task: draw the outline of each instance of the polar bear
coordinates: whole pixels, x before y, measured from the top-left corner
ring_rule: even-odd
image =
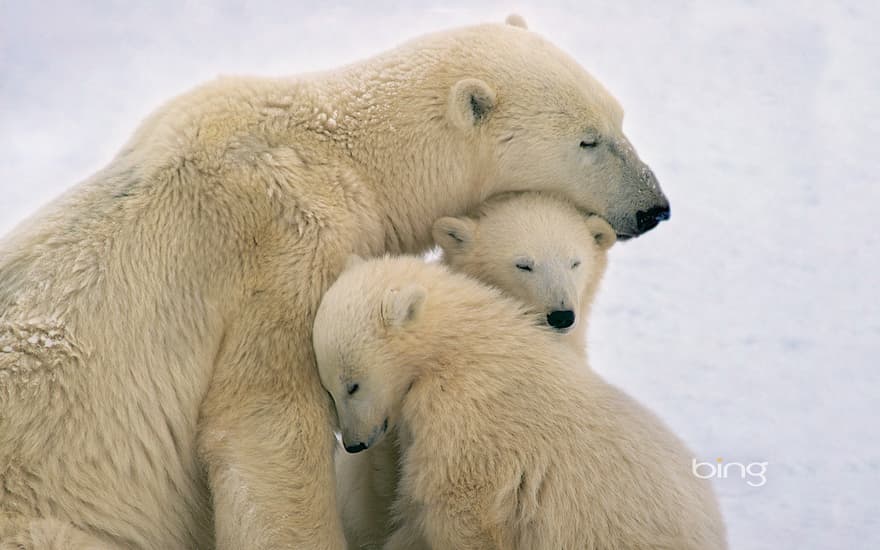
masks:
[[[536,325],[520,303],[471,278],[413,257],[385,258],[358,263],[348,268],[326,292],[316,314],[313,335],[319,374],[334,401],[345,448],[356,453],[380,444],[388,431],[397,432],[401,451],[400,480],[394,506],[399,520],[384,548],[528,549],[607,548],[726,549],[724,526],[709,483],[691,474],[690,455],[681,442],[654,416],[580,363],[580,356],[545,327]]]
[[[445,217],[435,221],[432,234],[443,253],[442,260],[454,270],[468,274],[517,298],[576,350],[582,352],[585,347],[586,321],[600,282],[607,266],[607,251],[616,241],[616,236],[609,224],[599,216],[586,217],[572,205],[557,198],[537,193],[524,193],[511,196],[503,195],[482,204],[474,217]]]
[[[520,300],[530,311],[538,313],[539,321],[553,328],[561,340],[581,355],[586,354],[585,333],[589,310],[607,265],[607,252],[617,239],[610,225],[597,215],[585,216],[570,204],[558,198],[538,193],[502,194],[482,204],[472,216],[440,218],[434,225],[433,236],[443,252],[442,261],[454,271],[463,272]],[[392,527],[391,505],[396,491],[399,448],[396,436],[392,434],[367,452],[350,454],[336,448],[337,502],[348,541],[363,549],[380,548],[389,535]],[[560,313],[569,313],[571,322],[563,324],[557,322]]]
[[[345,543],[334,498],[332,407],[315,368],[311,331],[317,304],[351,252],[367,255],[422,251],[430,244],[433,219],[463,214],[494,194],[526,190],[556,192],[583,210],[604,215],[622,238],[644,233],[668,217],[669,202],[622,132],[622,110],[613,97],[572,59],[536,34],[515,25],[486,24],[427,35],[374,57],[333,71],[288,78],[223,78],[174,99],[149,117],[109,165],[19,226],[0,243],[0,532],[6,535],[15,524],[23,534],[56,522],[113,546],[131,548],[343,548]]]

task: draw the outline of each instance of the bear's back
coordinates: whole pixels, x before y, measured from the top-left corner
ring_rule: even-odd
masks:
[[[687,472],[689,456],[683,444],[650,412],[588,368],[582,357],[548,330],[535,325],[526,317],[512,315],[506,320],[488,314],[482,325],[460,326],[460,331],[471,335],[448,343],[461,359],[428,380],[420,382],[418,392],[405,402],[403,414],[411,425],[405,461],[412,470],[403,484],[409,487],[435,487],[434,491],[450,495],[450,505],[461,506],[463,501],[480,510],[486,522],[497,527],[497,533],[516,533],[510,544],[517,548],[556,547],[582,547],[603,540],[597,547],[635,547],[667,544],[669,548],[698,548],[711,537],[703,526],[721,523],[710,518],[714,507],[711,493]],[[488,493],[476,498],[473,487],[483,487]],[[473,319],[473,311],[459,311],[460,317]],[[499,300],[497,293],[487,291],[485,298]],[[433,476],[435,485],[420,483]]]

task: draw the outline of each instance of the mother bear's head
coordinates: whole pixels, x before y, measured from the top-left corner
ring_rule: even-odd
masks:
[[[573,201],[582,209],[605,217],[621,239],[639,236],[670,216],[669,203],[651,170],[639,157],[622,130],[623,110],[617,101],[602,85],[566,54],[536,34],[526,30],[520,17],[511,16],[506,25],[485,25],[443,33],[445,41],[453,38],[456,62],[438,64],[432,77],[447,84],[447,117],[450,131],[459,133],[480,156],[481,175],[487,183],[482,192],[484,197],[503,191],[536,190],[557,193]]]

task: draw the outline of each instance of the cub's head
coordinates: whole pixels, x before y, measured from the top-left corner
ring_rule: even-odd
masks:
[[[623,131],[623,108],[604,87],[569,56],[536,34],[525,29],[523,19],[513,17],[504,25],[486,25],[450,32],[448,36],[461,41],[463,51],[453,54],[460,62],[444,68],[444,76],[448,81],[447,119],[451,128],[470,143],[469,149],[481,155],[480,173],[486,176],[487,185],[482,197],[510,191],[541,191],[561,194],[584,211],[597,214],[608,220],[619,238],[624,239],[642,234],[670,216],[669,204],[653,172],[639,157]]]
[[[561,333],[567,333],[579,326],[580,318],[588,309],[607,264],[607,250],[615,241],[615,233],[606,221],[597,216],[585,216],[570,204],[554,198],[531,193],[500,197],[485,204],[477,218],[442,218],[435,222],[433,234],[436,243],[442,248],[445,262],[455,270],[468,274],[517,298],[538,315],[548,326]]]
[[[422,287],[411,283],[396,283],[387,277],[389,270],[383,270],[383,260],[365,262],[353,255],[349,260],[343,273],[324,295],[315,318],[313,340],[320,377],[325,388],[333,398],[339,420],[344,448],[351,453],[362,451],[378,443],[397,420],[402,399],[415,377],[414,362],[407,361],[407,350],[413,350],[415,345],[409,339],[408,332],[419,317],[428,292]],[[402,259],[398,263],[404,268],[396,272],[405,277],[406,260]]]

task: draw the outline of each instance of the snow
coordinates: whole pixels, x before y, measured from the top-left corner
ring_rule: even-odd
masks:
[[[755,488],[730,469],[728,478],[715,480],[729,528],[731,548],[785,549],[880,548],[880,435],[874,415],[880,392],[880,254],[878,237],[880,112],[880,4],[865,2],[640,2],[470,2],[404,3],[379,0],[368,5],[346,0],[317,9],[298,2],[173,2],[165,0],[133,6],[116,2],[1,2],[0,16],[0,233],[60,192],[104,165],[147,113],[169,97],[220,73],[278,75],[322,69],[356,60],[424,32],[522,13],[530,26],[573,54],[615,93],[627,110],[625,128],[642,157],[651,164],[672,203],[672,219],[646,236],[615,247],[591,325],[591,358],[595,368],[658,412],[694,448],[696,461],[745,465],[767,462],[766,483]]]

